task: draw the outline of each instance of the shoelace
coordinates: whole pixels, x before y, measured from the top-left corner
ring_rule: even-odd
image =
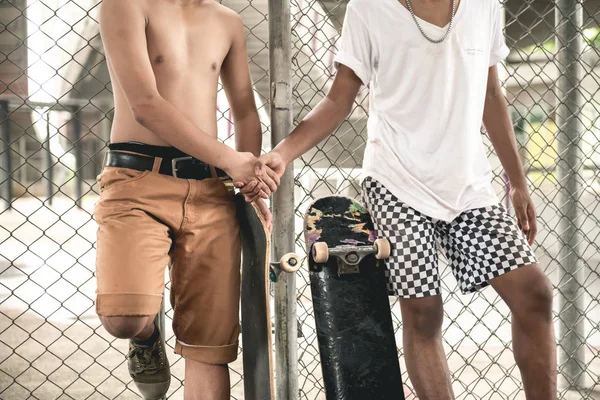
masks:
[[[135,373],[152,372],[157,372],[160,368],[160,363],[155,363],[152,356],[155,351],[161,360],[163,360],[155,345],[151,347],[141,347],[135,346],[130,350],[129,355],[130,360],[135,363]]]

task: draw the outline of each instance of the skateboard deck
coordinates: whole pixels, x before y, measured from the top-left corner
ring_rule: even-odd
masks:
[[[404,399],[404,395],[384,270],[384,261],[376,258],[386,258],[389,253],[389,242],[376,238],[372,221],[366,209],[359,203],[352,199],[340,196],[330,196],[316,200],[309,208],[305,216],[305,237],[308,255],[310,281],[323,376],[327,400],[355,400]]]
[[[274,372],[272,354],[272,339],[269,286],[270,267],[269,263],[270,247],[270,239],[262,215],[254,204],[247,203],[241,195],[236,195],[235,199],[240,230],[242,247],[241,310],[242,349],[244,378],[244,398],[255,400],[274,400]]]

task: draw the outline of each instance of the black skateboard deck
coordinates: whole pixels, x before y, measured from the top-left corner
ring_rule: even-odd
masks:
[[[270,247],[270,238],[265,225],[263,217],[254,204],[247,203],[241,195],[236,195],[235,199],[239,223],[242,247],[241,308],[242,350],[244,378],[244,398],[254,400],[274,400],[274,372],[272,354],[272,339],[269,284],[270,267],[269,263]]]
[[[376,258],[386,258],[389,254],[389,242],[376,238],[372,221],[366,209],[353,199],[339,196],[331,196],[316,200],[309,208],[305,216],[305,237],[308,254],[311,288],[326,396],[327,400],[405,400],[384,271],[384,261]]]

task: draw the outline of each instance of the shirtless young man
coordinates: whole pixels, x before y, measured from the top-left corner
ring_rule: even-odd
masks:
[[[243,23],[237,14],[212,0],[103,0],[100,11],[100,27],[114,92],[115,112],[110,148],[100,180],[101,195],[94,212],[98,225],[97,262],[97,312],[105,329],[115,337],[130,339],[129,371],[139,390],[147,400],[161,398],[170,386],[170,372],[167,357],[155,321],[162,299],[165,266],[169,265],[171,280],[171,302],[174,310],[173,327],[177,339],[175,352],[185,357],[185,399],[229,399],[229,377],[227,364],[236,359],[238,346],[238,308],[240,288],[240,244],[234,204],[231,194],[232,181],[247,183],[254,195],[265,197],[277,188],[279,176],[256,163],[261,147],[261,131],[249,72]],[[220,76],[234,116],[237,152],[217,140],[216,101]],[[263,213],[269,217],[265,204],[259,200]]]
[[[552,314],[552,287],[538,264],[530,245],[536,236],[536,215],[518,153],[506,102],[499,83],[496,64],[509,53],[502,35],[499,0],[434,0],[349,0],[336,65],[340,68],[327,96],[272,153],[262,156],[262,161],[282,174],[286,165],[330,135],[348,115],[361,85],[370,84],[370,109],[367,146],[363,166],[363,198],[373,217],[377,230],[392,243],[392,254],[388,264],[389,284],[399,297],[402,311],[404,348],[408,372],[420,400],[449,400],[453,398],[450,375],[442,343],[443,308],[437,262],[436,241],[440,244],[463,292],[471,293],[491,284],[512,311],[513,353],[522,375],[527,400],[552,400],[557,398],[556,381],[557,366]],[[511,199],[517,215],[517,222],[502,207],[491,185],[492,172],[480,132],[482,120],[500,160],[511,181]]]

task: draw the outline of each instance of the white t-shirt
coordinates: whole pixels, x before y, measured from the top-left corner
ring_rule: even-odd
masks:
[[[488,70],[508,55],[502,32],[499,0],[462,0],[456,14],[454,26],[448,38],[441,44],[430,43],[419,31],[409,11],[397,0],[351,0],[348,5],[338,54],[335,59],[336,66],[342,64],[352,69],[365,85],[370,84],[370,113],[368,125],[368,141],[364,155],[363,177],[370,176],[384,184],[399,200],[428,216],[440,220],[451,221],[465,210],[497,204],[498,199],[491,185],[492,169],[487,159],[481,131]],[[441,38],[447,29],[419,20],[424,31],[433,39]]]

